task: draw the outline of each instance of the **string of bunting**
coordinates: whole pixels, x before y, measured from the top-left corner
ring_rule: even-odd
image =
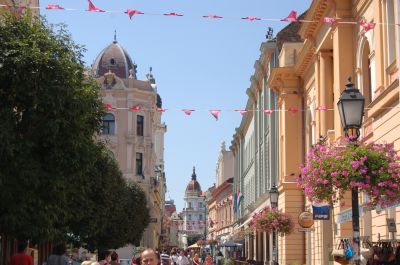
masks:
[[[320,20],[309,20],[299,19],[297,15],[297,11],[293,10],[284,18],[264,18],[252,16],[240,17],[226,17],[214,14],[210,14],[201,16],[202,18],[207,19],[237,19],[244,20],[252,22],[257,21],[279,21],[301,23],[319,23],[317,22],[329,23],[333,25],[340,24],[351,24],[358,25],[366,32],[373,29],[377,25],[396,26],[400,26],[399,22],[395,24],[383,23],[369,22],[365,20],[357,21],[351,21],[343,20],[337,17],[325,17]],[[180,13],[174,12],[170,12],[158,14],[156,13],[147,13],[134,9],[128,9],[124,11],[114,10],[106,10],[99,8],[93,4],[92,0],[88,0],[88,8],[83,11],[105,13],[118,13],[125,14],[132,20],[133,17],[137,15],[155,15],[173,17],[181,17],[185,15]],[[52,3],[54,4],[49,4],[45,7],[33,6],[25,5],[17,6],[21,9],[29,8],[34,9],[41,9],[59,11],[82,11],[82,10],[70,8],[64,8],[58,4]],[[10,5],[6,5],[2,4],[0,7],[11,8],[16,6]]]
[[[308,111],[310,109],[301,109],[294,107],[290,107],[287,109],[264,109],[260,110],[254,109],[250,110],[240,109],[229,110],[229,109],[224,110],[218,109],[206,110],[199,110],[201,111],[206,111],[210,113],[217,121],[221,112],[229,112],[231,111],[236,112],[243,116],[249,112],[262,112],[270,116],[274,112],[289,112],[293,114],[300,112]],[[149,109],[143,108],[139,106],[133,106],[129,108],[122,108],[111,106],[113,105],[109,103],[105,103],[104,106],[105,110],[111,111],[124,110],[132,111],[151,110],[155,109]],[[168,111],[173,110],[182,111],[185,116],[191,116],[195,109],[174,109],[156,108],[155,111],[164,113]],[[325,105],[321,105],[315,108],[316,111],[334,111],[334,108],[329,108]],[[400,108],[398,105],[393,107],[384,107],[378,109],[391,109]],[[363,108],[366,110],[370,110],[372,108]]]

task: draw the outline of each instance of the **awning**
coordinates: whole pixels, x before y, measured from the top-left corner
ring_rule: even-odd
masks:
[[[218,246],[222,247],[241,247],[242,245],[242,244],[231,241],[228,241],[224,243]]]
[[[187,247],[190,248],[200,248],[199,244],[198,246],[197,243],[194,244]]]

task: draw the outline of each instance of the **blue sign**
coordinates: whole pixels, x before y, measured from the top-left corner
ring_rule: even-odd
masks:
[[[330,205],[312,205],[313,211],[313,219],[316,220],[329,220],[330,218]]]

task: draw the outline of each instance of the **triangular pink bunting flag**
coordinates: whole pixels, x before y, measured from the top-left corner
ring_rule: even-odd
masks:
[[[126,9],[128,10],[124,13],[128,14],[128,15],[131,20],[133,16],[137,14],[144,14],[143,12],[133,9]]]
[[[107,103],[105,103],[104,106],[104,108],[108,110],[112,110],[113,108],[111,104]]]
[[[164,14],[166,16],[183,16],[183,14],[175,13],[176,12],[173,12]]]
[[[191,115],[193,111],[194,111],[196,110],[186,109],[181,110],[188,116],[190,116]]]
[[[327,106],[323,105],[319,106],[315,109],[321,111],[326,111],[327,110]]]
[[[162,113],[166,111],[168,109],[158,108],[157,109],[158,112],[162,112]]]
[[[297,16],[297,12],[293,10],[292,10],[286,18],[281,19],[281,21],[296,22],[298,22]]]
[[[330,23],[334,24],[332,23],[337,23],[337,18],[335,17],[325,17],[321,19],[321,21],[326,23]]]
[[[263,112],[267,114],[272,114],[273,112],[273,110],[268,109],[264,109]]]
[[[221,111],[222,110],[209,110],[209,111],[213,117],[217,120],[218,120],[218,116]]]
[[[247,113],[247,110],[236,110],[234,111],[239,112],[242,116]]]
[[[299,111],[298,108],[292,107],[291,107],[287,110],[292,113],[293,113],[293,114],[298,112]]]
[[[252,21],[258,20],[261,20],[261,18],[250,16],[246,17],[240,19]]]
[[[65,10],[64,8],[57,4],[48,4],[46,8],[46,9],[51,10]]]
[[[223,18],[223,17],[216,15],[209,15],[205,16],[201,16],[204,18],[208,18],[217,19]]]
[[[98,8],[93,4],[91,0],[88,0],[89,6],[87,11],[100,12],[106,12],[103,10]]]
[[[367,22],[364,20],[362,21],[360,21],[359,24],[364,30],[366,32],[367,32],[375,27],[376,23],[371,22]]]
[[[141,107],[139,106],[133,106],[129,109],[134,111],[141,110]]]

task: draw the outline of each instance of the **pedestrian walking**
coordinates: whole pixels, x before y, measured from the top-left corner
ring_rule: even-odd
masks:
[[[103,250],[99,252],[98,261],[99,259],[99,264],[102,265],[110,265],[111,257],[111,252],[108,250]]]
[[[66,247],[65,243],[60,243],[56,245],[55,245],[52,250],[52,254],[48,257],[46,265],[67,265],[69,264],[68,259],[66,255]]]
[[[179,257],[178,258],[177,252],[173,251],[171,255],[171,265],[177,265],[177,261]]]
[[[205,262],[205,259],[207,256],[206,252],[203,248],[203,250],[201,254],[201,261],[204,265]]]
[[[185,254],[184,251],[181,251],[177,261],[177,265],[189,265],[190,263],[190,262],[188,258]]]
[[[119,257],[118,255],[114,250],[111,254],[111,260],[110,264],[113,265],[120,265],[119,261]]]
[[[193,265],[200,265],[201,261],[199,257],[199,254],[197,253],[195,253],[193,259],[192,258]]]
[[[170,256],[167,252],[167,251],[164,250],[162,254],[160,255],[161,263],[163,265],[169,265],[171,264],[171,260]]]
[[[141,254],[140,258],[141,262],[141,265],[157,265],[158,263],[158,259],[155,251],[154,250],[149,248],[149,249],[144,250]]]
[[[19,241],[17,247],[17,249],[18,253],[14,255],[11,259],[9,263],[9,265],[33,265],[33,257],[27,254],[28,246],[28,242],[26,241]]]
[[[204,264],[207,265],[212,265],[213,263],[213,259],[210,254],[208,254],[205,259],[205,260]]]

